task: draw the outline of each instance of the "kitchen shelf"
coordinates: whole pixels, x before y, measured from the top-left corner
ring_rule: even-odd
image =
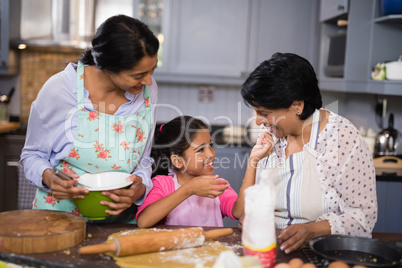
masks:
[[[377,94],[390,95],[402,96],[402,81],[388,81],[390,80],[380,81],[372,80],[368,82],[367,83],[367,93]]]
[[[384,16],[374,19],[375,24],[376,23],[387,22],[395,22],[399,23],[402,22],[402,14],[400,15],[390,15]]]
[[[323,79],[319,80],[319,86],[321,90],[328,91],[344,92],[353,93],[367,93],[366,90],[366,81],[355,81],[345,80],[342,78],[325,78],[327,79]]]
[[[402,96],[402,81],[391,81],[387,80],[383,81],[371,80],[365,81],[361,81],[345,80],[341,78],[327,78],[319,81],[319,86],[321,90],[328,91],[355,93],[379,94],[386,95]]]
[[[247,77],[246,76],[236,77],[213,76],[203,75],[175,74],[163,73],[159,73],[155,72],[153,76],[157,83],[174,84],[193,84],[210,85],[233,86],[241,86],[245,81]]]
[[[398,96],[402,96],[402,81],[387,80],[383,81],[372,80],[370,75],[374,66],[378,63],[388,61],[397,60],[402,53],[401,46],[399,45],[402,41],[402,14],[394,14],[382,16],[381,11],[381,0],[353,0],[349,2],[346,52],[344,65],[345,69],[344,77],[330,77],[325,74],[325,57],[326,53],[325,48],[327,37],[342,29],[326,21],[321,23],[322,27],[320,39],[321,43],[320,56],[320,60],[318,74],[319,85],[322,90],[339,92],[352,93],[378,94]]]

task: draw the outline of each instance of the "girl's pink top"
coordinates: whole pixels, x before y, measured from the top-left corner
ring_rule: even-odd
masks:
[[[229,188],[225,190],[223,194],[215,198],[202,197],[194,195],[188,198],[171,211],[164,219],[164,224],[169,225],[198,226],[215,226],[222,227],[223,223],[222,218],[227,216],[233,219],[237,219],[232,214],[232,208],[237,199],[237,194],[229,185]],[[146,198],[143,204],[138,209],[136,217],[149,205],[167,196],[177,190],[180,186],[177,182],[176,175],[172,176],[157,175],[152,179],[153,187]]]

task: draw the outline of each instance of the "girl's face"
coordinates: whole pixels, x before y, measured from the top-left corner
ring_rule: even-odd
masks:
[[[151,57],[147,56],[143,57],[136,66],[132,69],[128,70],[124,70],[118,73],[109,73],[110,78],[117,87],[132,94],[136,94],[140,93],[144,85],[151,85],[152,83],[151,75],[153,74],[155,69],[157,65],[157,55]]]
[[[291,106],[290,108],[270,109],[265,108],[261,107],[253,107],[257,114],[256,120],[256,124],[259,125],[263,124],[265,127],[269,128],[269,132],[274,134],[278,138],[284,137],[293,133],[298,125],[300,121],[299,117],[296,114],[297,111]]]
[[[210,134],[209,130],[205,129],[201,129],[197,131],[194,137],[189,148],[185,151],[183,157],[184,165],[182,171],[189,174],[194,176],[209,175],[213,175],[214,171],[214,162],[216,154]]]

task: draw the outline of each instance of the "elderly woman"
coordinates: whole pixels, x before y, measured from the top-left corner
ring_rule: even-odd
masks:
[[[322,108],[322,100],[316,76],[313,68],[307,60],[297,55],[289,53],[277,53],[256,68],[242,86],[241,94],[247,104],[251,106],[257,113],[256,123],[273,135],[269,145],[273,148],[273,152],[259,162],[256,174],[256,183],[262,180],[272,180],[276,186],[278,197],[275,212],[276,227],[282,229],[278,238],[282,250],[289,253],[306,245],[311,238],[323,235],[342,234],[370,237],[377,218],[376,180],[374,166],[368,146],[355,127],[346,119],[332,112]]]

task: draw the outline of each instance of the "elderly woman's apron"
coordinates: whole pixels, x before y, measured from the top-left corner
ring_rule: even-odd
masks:
[[[168,225],[202,226],[223,227],[223,220],[222,213],[220,207],[220,201],[219,197],[213,198],[204,197],[195,195],[192,195],[181,203],[176,207],[167,215],[165,224]],[[175,190],[179,189],[180,185],[177,180],[177,176],[175,174],[172,179],[174,180]]]
[[[152,115],[150,95],[148,85],[144,89],[144,100],[146,108],[137,112],[136,114],[127,116],[116,116],[94,111],[85,111],[84,106],[84,66],[82,62],[79,62],[77,72],[77,109],[78,117],[77,126],[72,149],[68,157],[61,161],[56,167],[64,172],[72,170],[79,175],[87,173],[105,172],[110,171],[132,173],[141,158],[152,127]],[[45,209],[65,211],[80,215],[80,213],[71,199],[58,200],[52,194],[38,188],[33,206],[34,209]],[[109,216],[103,221],[112,222],[133,222],[136,207],[134,205],[118,216]]]
[[[279,154],[274,153],[261,161],[261,166],[257,172],[257,183],[261,180],[268,179],[274,182],[278,196],[275,212],[275,222],[277,228],[282,229],[289,225],[294,224],[312,222],[316,221],[318,217],[324,214],[327,210],[324,195],[321,189],[321,184],[318,173],[319,160],[315,151],[319,132],[320,120],[320,111],[316,110],[313,115],[313,120],[309,143],[303,146],[303,151],[291,155],[286,159],[284,147]]]

